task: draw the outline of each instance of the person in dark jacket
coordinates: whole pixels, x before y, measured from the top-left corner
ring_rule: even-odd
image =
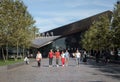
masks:
[[[87,63],[87,55],[86,51],[84,51],[83,56],[83,61],[86,65]]]
[[[108,50],[106,50],[104,54],[105,59],[104,62],[104,63],[108,63],[110,59],[110,54]]]
[[[97,63],[99,63],[100,52],[98,50],[95,52],[96,62]]]

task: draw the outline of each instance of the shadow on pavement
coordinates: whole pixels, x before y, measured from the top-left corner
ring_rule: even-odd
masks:
[[[90,82],[104,82],[102,81],[87,81]]]
[[[105,75],[108,76],[113,77],[114,78],[118,78],[116,79],[120,80],[120,75]]]
[[[73,64],[67,66],[74,67],[77,65],[71,65]]]
[[[36,67],[37,68],[39,66],[33,66],[31,67]]]
[[[89,64],[86,64],[91,68],[97,68],[95,69],[103,73],[102,74],[102,75],[110,77],[116,79],[120,80],[120,65],[108,63],[109,64],[106,64],[102,62],[97,63],[93,60],[89,60],[89,62],[88,60]],[[101,81],[89,81],[92,82],[103,82]]]
[[[42,67],[49,67],[49,65],[42,65]]]

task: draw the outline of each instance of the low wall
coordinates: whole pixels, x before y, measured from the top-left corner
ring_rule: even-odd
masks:
[[[5,66],[0,66],[0,72],[4,70],[7,70],[15,68],[26,64],[25,63],[24,61],[22,62],[21,62],[9,65]],[[35,61],[34,59],[31,59],[30,62],[31,63]]]
[[[21,66],[25,64],[24,62],[19,62],[21,63],[17,63],[10,65],[8,65],[7,68],[8,70],[13,68]]]
[[[7,66],[0,66],[0,72],[4,71],[2,70],[7,70]]]

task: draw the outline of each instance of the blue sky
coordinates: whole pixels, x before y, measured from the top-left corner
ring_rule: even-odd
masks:
[[[81,20],[83,19],[94,15],[105,11],[110,10],[112,11],[117,0],[23,0],[24,4],[28,7],[28,10],[33,17],[36,22],[36,24],[35,22],[36,27],[40,28],[39,32],[44,32],[52,29],[57,28],[76,21]]]

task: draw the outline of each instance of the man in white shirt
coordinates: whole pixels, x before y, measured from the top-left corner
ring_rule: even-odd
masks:
[[[77,49],[75,54],[76,60],[78,66],[80,64],[80,60],[81,54]]]

